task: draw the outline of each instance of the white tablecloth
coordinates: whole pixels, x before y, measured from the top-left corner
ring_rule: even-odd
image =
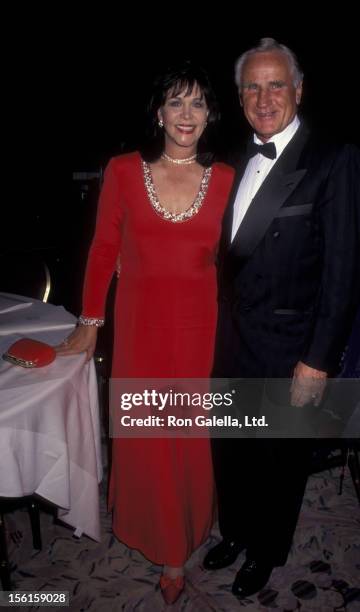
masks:
[[[75,528],[75,534],[79,536],[83,533],[100,541],[99,501],[99,483],[102,477],[99,410],[96,374],[93,361],[86,363],[84,354],[58,358],[50,365],[36,369],[25,369],[0,360],[0,497],[18,497],[35,493],[58,506],[58,518]],[[75,318],[62,308],[30,299],[31,305],[5,312],[9,306],[5,302],[5,294],[0,294],[0,356],[15,340],[25,336],[44,341],[54,345],[60,343],[75,324]]]

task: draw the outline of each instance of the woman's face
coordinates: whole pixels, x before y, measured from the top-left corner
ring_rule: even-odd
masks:
[[[170,90],[167,94],[164,104],[158,111],[158,118],[163,120],[165,135],[165,144],[170,144],[191,149],[196,149],[196,146],[205,128],[209,111],[205,99],[199,86],[196,83],[190,93],[186,87],[182,92],[174,94],[174,90]]]

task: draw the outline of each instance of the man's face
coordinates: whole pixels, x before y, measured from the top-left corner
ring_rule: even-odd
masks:
[[[274,135],[283,131],[292,121],[297,111],[297,106],[301,101],[302,83],[295,88],[288,60],[284,54],[278,51],[271,51],[267,52],[260,52],[250,56],[246,61],[243,67],[241,88],[239,92],[241,105],[248,121],[261,141],[266,142]]]

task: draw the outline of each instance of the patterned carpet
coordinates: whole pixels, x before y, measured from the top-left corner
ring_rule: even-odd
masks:
[[[111,531],[111,518],[105,509],[105,481],[101,486],[101,501],[102,542],[97,543],[84,536],[80,539],[73,538],[71,529],[54,522],[50,511],[41,513],[43,548],[41,552],[33,551],[27,511],[20,509],[5,516],[12,569],[12,579],[18,590],[70,590],[70,609],[78,612],[91,611],[157,612],[166,609],[188,612],[231,612],[236,610],[289,612],[295,610],[325,612],[360,611],[360,512],[351,477],[346,473],[343,494],[338,496],[339,468],[310,476],[292,551],[285,568],[275,568],[266,589],[244,601],[238,602],[231,593],[231,585],[237,570],[245,559],[242,554],[232,567],[216,572],[206,572],[201,565],[204,554],[220,538],[216,526],[208,542],[190,558],[187,567],[187,584],[183,595],[172,607],[166,608],[157,586],[161,569],[151,564],[140,553],[130,550],[114,538]],[[39,610],[44,608],[30,607],[21,610]]]

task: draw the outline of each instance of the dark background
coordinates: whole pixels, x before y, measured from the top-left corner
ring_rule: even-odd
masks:
[[[50,301],[61,304],[78,315],[81,308],[81,289],[86,256],[94,225],[100,180],[98,176],[111,156],[137,148],[143,133],[146,101],[153,76],[161,67],[179,58],[192,58],[202,63],[209,72],[219,99],[223,118],[220,150],[223,157],[246,138],[248,130],[240,109],[233,80],[234,62],[241,53],[264,36],[271,36],[295,50],[305,74],[302,113],[307,122],[329,140],[359,142],[359,59],[357,19],[348,6],[332,9],[317,7],[322,13],[315,24],[309,8],[289,5],[277,16],[270,10],[266,16],[261,5],[252,8],[253,15],[245,14],[243,6],[174,4],[144,6],[139,4],[130,16],[120,10],[112,11],[104,5],[84,6],[82,15],[47,13],[42,8],[41,25],[32,26],[41,15],[31,15],[31,26],[22,12],[22,23],[11,21],[15,27],[9,48],[13,61],[9,70],[10,105],[13,119],[3,118],[10,124],[12,149],[8,152],[9,172],[4,181],[10,188],[3,214],[0,252],[1,290],[14,290],[7,280],[14,277],[10,261],[17,261],[24,274],[32,275],[39,259],[47,263],[52,279]]]

